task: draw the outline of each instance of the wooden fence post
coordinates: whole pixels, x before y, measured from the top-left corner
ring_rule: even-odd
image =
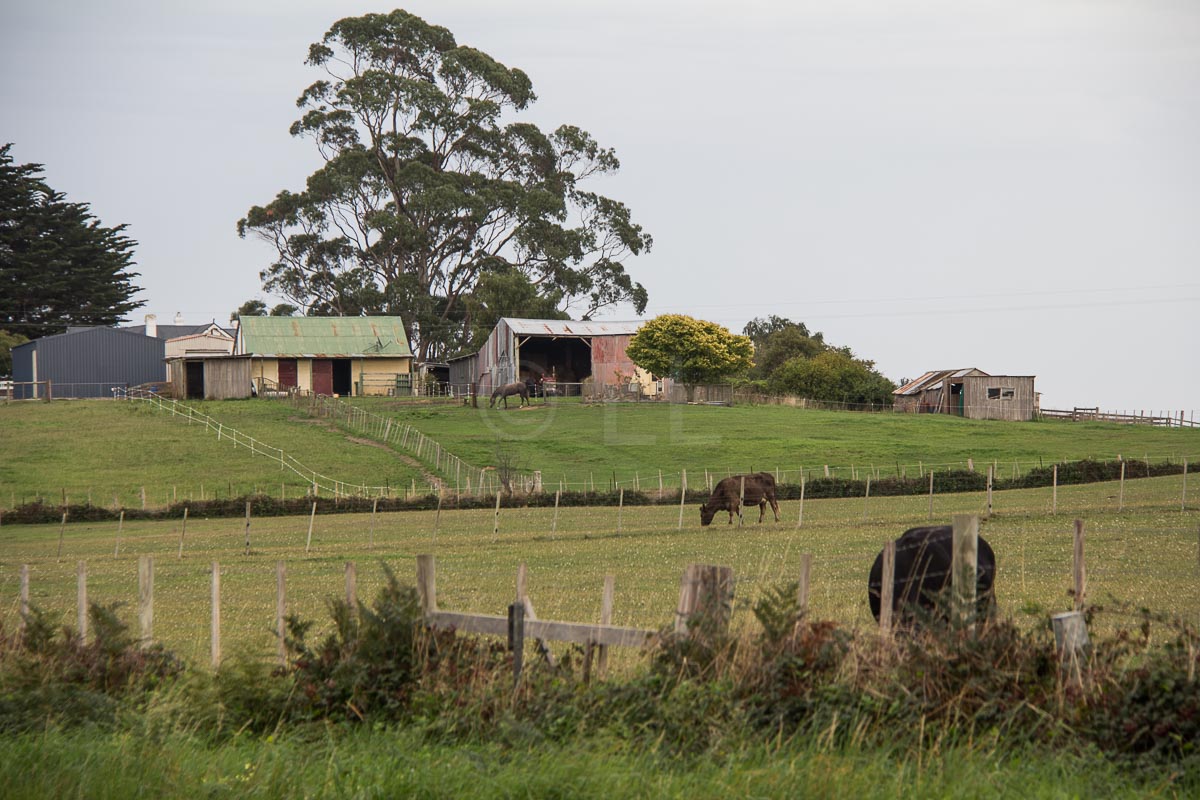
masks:
[[[560,485],[560,489],[555,492],[555,501],[551,532],[555,534],[557,527],[557,523],[559,511],[559,507],[561,492],[561,483]]]
[[[87,562],[80,559],[77,563],[77,625],[81,643],[86,644],[88,632],[88,603],[87,580]]]
[[[1074,611],[1083,611],[1086,604],[1086,572],[1084,546],[1084,524],[1083,520],[1075,519],[1074,523],[1073,556]]]
[[[890,639],[893,627],[894,589],[895,577],[895,558],[896,544],[894,540],[889,540],[884,543],[882,570],[880,589],[880,616],[879,620],[881,640],[886,642]]]
[[[373,500],[370,524],[369,541],[369,547],[373,549],[375,545],[375,537],[374,539],[377,508],[378,502],[378,497],[375,497]]]
[[[805,497],[806,483],[803,471],[801,471],[800,493],[799,504],[799,510],[797,524],[797,529],[801,528],[803,523],[804,505]]]
[[[215,668],[219,668],[221,661],[221,577],[219,561],[213,561],[211,571],[211,608],[210,641],[211,664]]]
[[[500,524],[501,491],[499,487],[496,488],[496,498],[494,514],[493,544],[497,541]]]
[[[951,570],[952,594],[956,622],[961,625],[966,623],[973,618],[976,605],[978,559],[978,542],[979,520],[978,516],[969,514],[954,514],[952,521],[952,565]],[[971,622],[971,630],[975,625]]]
[[[618,508],[617,531],[622,532],[623,502],[623,497],[624,491],[623,487],[619,489],[619,503]]]
[[[611,625],[614,598],[615,582],[615,576],[609,574],[605,576],[602,599],[600,625]],[[609,649],[607,645],[599,645],[598,670],[601,679],[606,675]]]
[[[57,560],[61,562],[62,550],[66,524],[68,515],[65,510],[62,515],[58,540]]]
[[[1188,467],[1188,463],[1187,459],[1184,459],[1183,464],[1183,477],[1181,503],[1181,512],[1186,511],[1187,485]]]
[[[245,504],[245,555],[249,556],[251,547],[250,538],[251,510],[251,501],[247,500]]]
[[[523,664],[524,636],[524,625],[525,609],[523,603],[517,601],[508,606],[508,647],[513,655],[513,674],[514,688],[519,685]]]
[[[437,504],[435,514],[435,522],[432,539],[435,541],[437,536],[440,531],[440,519],[444,495],[444,487],[439,485],[437,493]]]
[[[436,588],[436,563],[434,555],[417,555],[416,560],[417,569],[416,574],[416,583],[423,614],[427,615],[438,611]]]
[[[986,483],[987,496],[986,513],[988,518],[991,518],[993,511],[993,485],[995,470],[995,464],[989,466],[987,476],[987,485]]]
[[[865,524],[867,520],[868,514],[868,506],[870,494],[871,477],[869,474],[866,479],[863,510],[862,515],[862,520]]]
[[[929,472],[928,509],[928,519],[933,520],[934,481],[934,476],[935,470],[931,468]]]
[[[276,613],[275,626],[277,638],[277,651],[281,665],[286,665],[286,644],[285,640],[286,632],[286,566],[284,561],[278,561],[276,565]]]
[[[733,573],[730,567],[692,564],[685,569],[681,581],[679,604],[677,608],[674,630],[677,634],[688,635],[691,629],[699,624],[713,632],[722,632],[728,627],[733,595]]]
[[[681,476],[680,505],[679,513],[678,528],[681,531],[683,523],[684,507],[687,487],[686,473],[686,469],[681,469]]]
[[[745,486],[745,475],[742,475],[740,479],[739,494],[739,506],[738,510],[739,526],[740,528],[744,523]]]
[[[345,584],[346,602],[352,614],[355,613],[358,605],[357,588],[356,563],[348,560],[345,564]]]
[[[189,507],[185,506],[182,521],[177,558],[181,559],[182,557],[188,514]]]
[[[310,552],[313,529],[315,521],[315,516],[317,509],[317,503],[315,500],[312,505],[312,509],[310,515],[310,524],[309,524],[305,551],[307,555]]]
[[[140,556],[138,564],[138,596],[139,600],[138,613],[140,638],[141,646],[146,648],[150,645],[153,635],[153,559],[149,556]]]
[[[1058,477],[1058,464],[1053,465],[1052,478],[1052,515],[1056,515],[1057,511],[1057,499]]]

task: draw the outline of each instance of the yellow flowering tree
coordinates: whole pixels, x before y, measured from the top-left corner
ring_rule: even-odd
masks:
[[[626,350],[628,357],[638,366],[660,377],[668,377],[686,387],[689,402],[693,401],[695,385],[718,382],[723,378],[752,367],[753,346],[749,337],[734,334],[718,324],[684,315],[667,314],[659,316],[647,322],[632,338]]]

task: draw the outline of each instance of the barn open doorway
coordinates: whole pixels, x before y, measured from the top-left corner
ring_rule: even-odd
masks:
[[[352,376],[352,364],[351,359],[332,359],[332,389],[333,393],[341,397],[346,397],[352,394],[353,381]]]
[[[517,377],[520,381],[530,376],[536,383],[545,376],[563,383],[580,382],[592,375],[591,349],[587,339],[571,337],[530,337],[520,342],[520,360]]]
[[[205,397],[204,362],[198,360],[186,361],[186,393],[187,399],[203,400]]]

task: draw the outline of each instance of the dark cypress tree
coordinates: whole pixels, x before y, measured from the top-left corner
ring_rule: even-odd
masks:
[[[130,299],[141,289],[130,282],[139,274],[131,271],[135,241],[122,234],[127,226],[106,227],[93,217],[87,204],[71,202],[43,182],[41,164],[15,164],[10,154],[11,143],[0,147],[0,329],[32,339],[64,331],[72,325],[113,325],[145,302]]]

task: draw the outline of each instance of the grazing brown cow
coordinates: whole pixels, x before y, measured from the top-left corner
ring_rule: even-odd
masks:
[[[714,488],[707,502],[701,506],[701,523],[703,527],[710,524],[716,512],[723,510],[729,512],[729,521],[731,525],[735,512],[742,521],[742,488],[744,479],[744,503],[749,506],[758,505],[760,509],[759,524],[764,520],[767,502],[771,505],[777,523],[780,519],[779,507],[776,497],[774,476],[766,471],[751,474],[730,476],[720,481]]]

